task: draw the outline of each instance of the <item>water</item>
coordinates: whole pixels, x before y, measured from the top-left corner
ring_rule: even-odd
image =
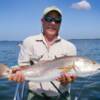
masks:
[[[95,75],[92,77],[85,78],[83,79],[79,78],[74,82],[73,82],[71,86],[71,90],[72,100],[100,100],[100,75],[98,74],[99,75]],[[69,40],[72,41],[76,46],[78,51],[78,55],[85,56],[100,63],[100,39],[76,39],[74,40]],[[19,46],[18,48],[19,41],[1,41],[0,44],[0,63],[4,63],[10,66],[12,66],[16,64],[17,64],[17,60],[19,51]],[[13,100],[13,98],[14,96],[17,83],[15,82],[9,81],[6,79],[0,79],[0,100]]]
[[[71,93],[72,97],[73,100],[74,100],[76,96],[76,100],[77,100],[77,96],[78,98],[78,100],[100,100],[100,75],[98,74],[99,75],[94,75],[94,76],[82,79],[77,79],[72,85]],[[100,44],[100,39],[89,39],[91,40],[87,39],[83,40],[79,39],[81,40],[72,40],[73,43],[77,46],[78,54],[78,55],[85,56],[100,63],[100,47],[99,42]]]

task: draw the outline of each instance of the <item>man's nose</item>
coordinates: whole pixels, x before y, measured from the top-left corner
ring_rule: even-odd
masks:
[[[55,21],[52,21],[51,24],[55,25],[56,24]]]

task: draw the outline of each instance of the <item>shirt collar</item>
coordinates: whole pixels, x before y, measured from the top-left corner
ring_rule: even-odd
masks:
[[[40,33],[36,39],[36,41],[44,41],[44,37],[42,32],[41,35]],[[55,41],[56,42],[61,40],[61,37],[59,36],[58,35]]]

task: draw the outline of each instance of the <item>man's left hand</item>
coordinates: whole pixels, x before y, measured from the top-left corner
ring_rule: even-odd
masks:
[[[65,85],[72,82],[76,79],[76,76],[75,75],[71,75],[66,73],[63,73],[63,74],[55,80],[59,81],[62,85]]]

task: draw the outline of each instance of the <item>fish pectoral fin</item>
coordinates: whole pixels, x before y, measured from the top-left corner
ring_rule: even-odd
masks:
[[[65,67],[59,67],[58,69],[62,71],[63,72],[68,72],[74,67],[72,66],[69,66]]]

